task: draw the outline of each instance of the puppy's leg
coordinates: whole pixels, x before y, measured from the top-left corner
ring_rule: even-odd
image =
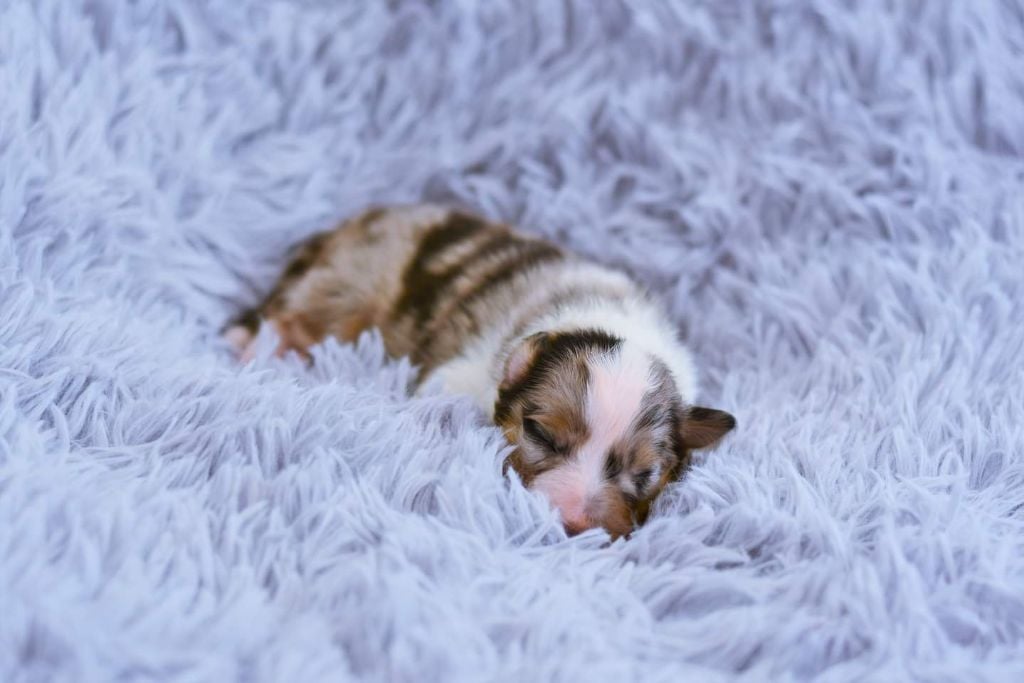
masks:
[[[290,350],[296,350],[304,355],[309,347],[322,339],[326,330],[325,318],[329,318],[331,313],[317,298],[318,281],[329,278],[329,274],[324,267],[327,263],[325,252],[332,233],[322,233],[313,236],[298,246],[272,291],[260,305],[242,313],[227,325],[222,335],[235,351],[240,361],[247,362],[252,359],[255,351],[254,342],[263,322],[269,322],[276,330],[281,341],[276,352],[280,356]],[[311,307],[317,309],[313,317]]]
[[[329,336],[334,336],[343,342],[354,341],[360,333],[375,324],[375,307],[379,302],[367,270],[374,260],[367,255],[375,250],[360,223],[351,221],[334,231],[318,234],[299,245],[271,292],[259,306],[238,316],[224,331],[224,337],[235,350],[242,363],[251,360],[255,352],[254,341],[263,322],[272,325],[280,340],[276,353],[279,357],[292,350],[308,358],[308,348]]]
[[[224,328],[222,335],[241,362],[246,363],[252,359],[254,351],[254,340],[258,333],[261,323],[260,312],[258,308],[253,308],[245,311],[235,318]]]
[[[326,335],[320,331],[322,326],[317,324],[305,311],[251,309],[224,330],[223,337],[234,351],[239,361],[245,363],[251,361],[255,354],[255,341],[262,324],[269,323],[276,331],[280,342],[274,354],[280,357],[291,349],[306,357],[308,348],[322,340]],[[250,323],[249,319],[254,319],[256,323]]]

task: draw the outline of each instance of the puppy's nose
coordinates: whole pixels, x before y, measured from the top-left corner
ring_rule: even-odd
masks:
[[[592,516],[588,514],[588,509],[581,506],[574,509],[566,510],[562,509],[563,524],[567,532],[570,536],[574,536],[587,530],[593,528],[597,525]]]
[[[575,536],[595,526],[589,520],[583,519],[581,520],[565,520],[564,525],[566,531],[569,536]]]

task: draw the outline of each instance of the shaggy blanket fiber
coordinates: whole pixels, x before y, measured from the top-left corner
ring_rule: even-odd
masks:
[[[1024,11],[1014,0],[928,1],[712,0],[677,3],[594,1],[194,2],[190,0],[8,0],[0,5],[0,679],[6,681],[629,680],[1010,681],[1024,676]],[[387,358],[372,333],[355,345],[323,344],[312,367],[265,353],[247,368],[236,365],[217,334],[228,317],[270,287],[288,245],[370,204],[425,200],[453,203],[515,224],[634,274],[666,301],[700,364],[703,402],[734,412],[740,427],[663,498],[650,523],[631,538],[610,544],[602,531],[568,539],[546,504],[500,473],[507,444],[464,398],[433,392],[410,398],[408,360]]]

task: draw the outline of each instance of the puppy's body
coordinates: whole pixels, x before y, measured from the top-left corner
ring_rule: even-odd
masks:
[[[644,519],[655,496],[688,467],[689,449],[710,445],[735,424],[729,414],[691,406],[696,383],[691,358],[661,310],[626,275],[581,260],[542,240],[528,237],[473,216],[432,205],[372,210],[304,243],[260,309],[244,314],[227,335],[246,358],[261,320],[272,322],[282,342],[279,351],[303,351],[328,336],[351,342],[365,329],[379,327],[389,354],[410,357],[420,368],[419,382],[437,376],[449,391],[472,395],[517,447],[508,462],[529,486],[544,493],[560,511],[571,533],[599,525],[619,536]]]

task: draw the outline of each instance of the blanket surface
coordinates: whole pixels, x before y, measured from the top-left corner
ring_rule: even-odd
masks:
[[[692,2],[400,0],[380,1],[0,0],[0,678],[4,681],[409,681],[1024,680],[1024,7],[1015,0],[930,1],[710,0]],[[648,526],[611,545],[600,531],[567,539],[549,507],[500,472],[507,445],[466,400],[433,390],[411,398],[409,362],[385,357],[377,335],[317,349],[314,367],[265,352],[249,367],[235,365],[217,332],[230,315],[265,294],[292,243],[368,205],[422,200],[451,203],[511,223],[633,274],[664,300],[699,363],[702,402],[734,412],[740,427],[662,499]]]

